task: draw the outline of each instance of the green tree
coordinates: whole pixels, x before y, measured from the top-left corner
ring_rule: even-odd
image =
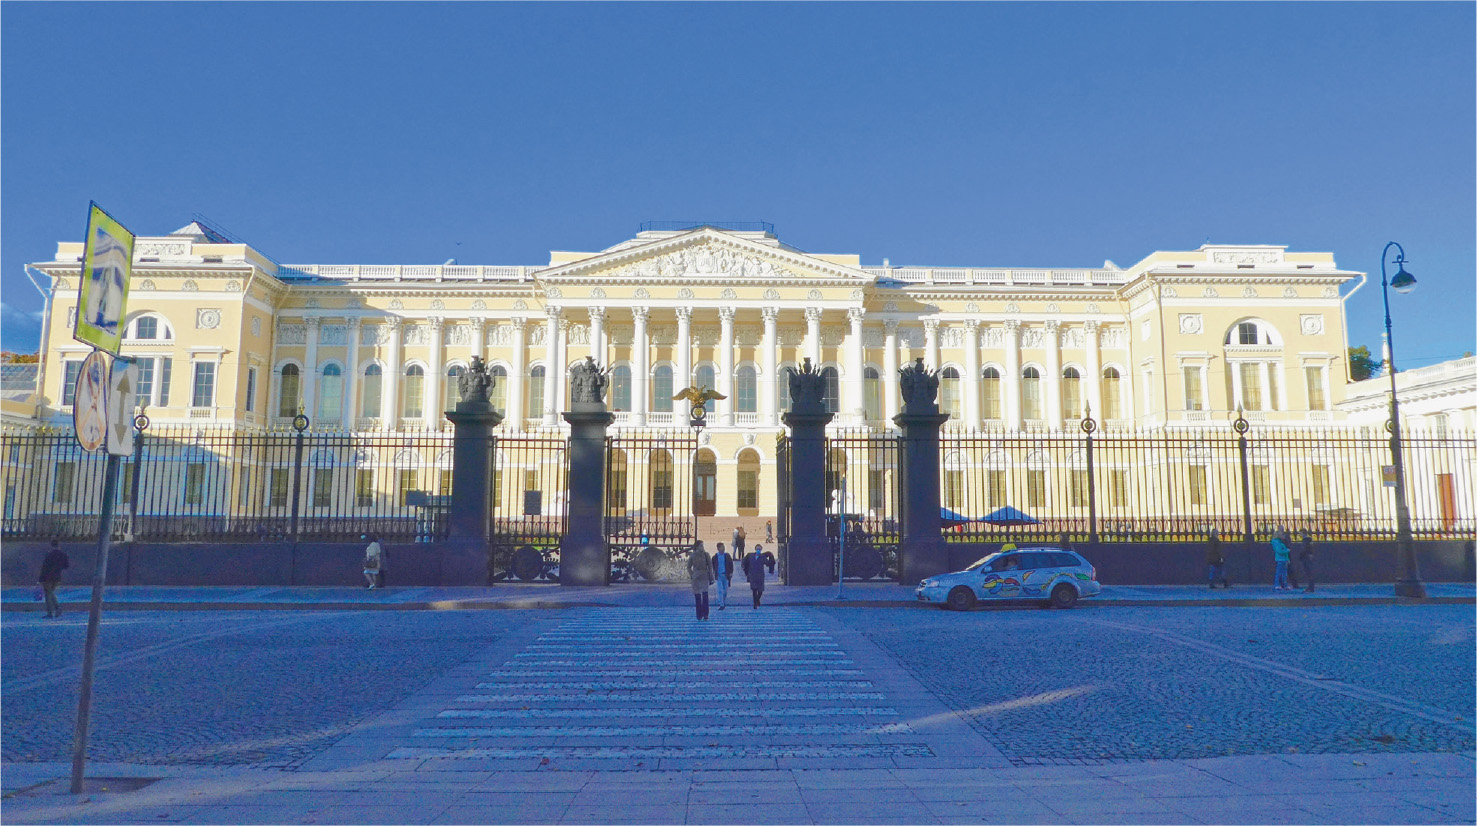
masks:
[[[38,363],[39,359],[39,353],[17,353],[9,351],[0,351],[0,363],[19,364],[31,364]]]
[[[1362,345],[1357,347],[1349,347],[1348,352],[1348,358],[1351,380],[1358,381],[1374,377],[1381,373],[1381,362],[1370,355],[1367,346]]]

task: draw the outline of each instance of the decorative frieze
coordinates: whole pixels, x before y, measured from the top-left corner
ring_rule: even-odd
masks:
[[[407,345],[425,345],[429,343],[430,336],[428,327],[424,325],[407,325],[404,330],[403,342]]]
[[[1103,327],[1101,338],[1103,348],[1108,349],[1122,349],[1126,347],[1127,341],[1127,337],[1125,329],[1121,326],[1117,325]]]
[[[279,345],[306,345],[306,327],[300,324],[284,324],[276,326],[276,340]]]
[[[182,291],[198,291],[198,284],[193,280],[186,280],[181,287]]]
[[[1181,313],[1179,316],[1179,330],[1181,334],[1188,335],[1197,335],[1201,333],[1203,329],[1203,318],[1201,314],[1195,313]]]
[[[330,325],[323,325],[320,330],[320,343],[325,346],[345,346],[348,342],[348,329],[347,325],[341,324],[334,324]]]
[[[1322,335],[1324,331],[1324,318],[1322,314],[1305,314],[1300,316],[1300,329],[1303,335],[1309,336]]]
[[[221,310],[218,308],[197,308],[196,313],[196,329],[212,330],[218,328],[221,322]]]

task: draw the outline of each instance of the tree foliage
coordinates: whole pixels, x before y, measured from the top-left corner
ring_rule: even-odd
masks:
[[[1357,347],[1349,347],[1348,352],[1348,357],[1351,381],[1358,381],[1378,376],[1381,372],[1381,362],[1369,353],[1367,346],[1362,345]]]

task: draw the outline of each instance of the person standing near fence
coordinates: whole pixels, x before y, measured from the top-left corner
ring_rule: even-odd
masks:
[[[718,543],[717,552],[713,557],[713,568],[717,592],[717,598],[719,610],[726,610],[726,595],[731,581],[734,565],[733,558],[725,549],[723,543]]]
[[[709,606],[708,589],[715,579],[712,562],[701,541],[697,540],[687,560],[687,568],[695,603],[697,620],[707,620],[709,616]]]
[[[383,552],[377,537],[371,537],[367,535],[361,535],[361,540],[369,539],[364,555],[363,571],[367,584],[367,589],[375,589],[378,585],[378,578]]]
[[[765,585],[765,563],[760,546],[756,545],[754,551],[744,558],[744,572],[750,586],[753,602],[753,608],[757,609],[760,605]]]
[[[1311,533],[1308,529],[1304,529],[1301,535],[1299,553],[1298,557],[1306,584],[1305,593],[1311,593],[1315,592],[1314,571],[1313,564],[1314,560],[1313,539]]]
[[[379,568],[376,580],[376,586],[383,589],[386,585],[386,575],[388,559],[388,553],[382,542],[380,547]],[[379,538],[377,534],[373,534],[374,541],[379,543]]]
[[[48,551],[41,564],[38,580],[43,592],[45,612],[45,618],[60,618],[59,602],[55,593],[60,583],[63,570],[70,567],[69,558],[60,548],[58,540],[52,540]]]
[[[1270,542],[1274,555],[1275,566],[1274,581],[1274,590],[1288,590],[1287,583],[1287,576],[1290,554],[1290,550],[1283,534],[1274,534]]]
[[[746,532],[742,526],[734,528],[732,536],[732,546],[734,554],[739,558],[743,558],[746,544]]]
[[[1206,561],[1208,568],[1209,589],[1214,589],[1218,579],[1224,588],[1230,588],[1225,572],[1225,561],[1221,539],[1217,530],[1211,530],[1208,535],[1206,551]]]
[[[771,545],[774,541],[774,536],[772,520],[766,520],[765,533],[765,542]]]

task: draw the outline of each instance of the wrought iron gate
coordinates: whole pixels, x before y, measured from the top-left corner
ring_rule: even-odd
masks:
[[[558,582],[560,543],[565,533],[568,483],[567,439],[561,434],[548,435],[523,435],[496,439],[492,463],[493,475],[489,489],[489,581]]]
[[[899,579],[902,526],[901,492],[902,474],[901,437],[898,433],[859,430],[835,432],[827,436],[824,481],[827,493],[827,533],[836,556],[835,571],[843,567],[842,543],[844,542],[844,578],[848,581],[895,581]]]
[[[686,577],[685,562],[696,536],[695,463],[698,447],[696,433],[688,430],[663,431],[625,431],[607,438],[605,536],[610,555],[611,582],[650,582],[673,581]]]

